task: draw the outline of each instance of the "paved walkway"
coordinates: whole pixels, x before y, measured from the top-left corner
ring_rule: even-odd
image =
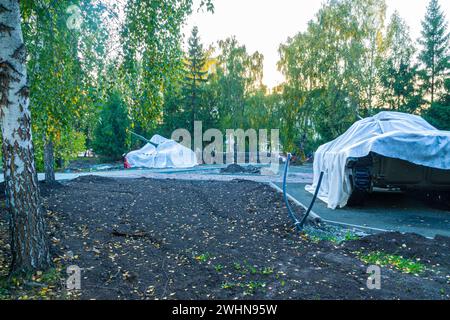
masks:
[[[100,171],[73,173],[56,173],[56,180],[60,181],[71,180],[83,176],[92,175],[115,178],[142,178],[165,179],[196,180],[205,180],[228,181],[236,179],[244,179],[262,183],[277,182],[282,182],[281,171],[277,174],[258,175],[244,174],[224,174],[220,173],[220,169],[225,168],[225,165],[204,165],[193,168],[181,169],[135,169],[104,171]],[[305,172],[304,168],[299,169],[295,168],[289,174],[289,180],[298,183],[309,183],[313,177],[311,172]],[[38,173],[38,179],[42,181],[46,178],[43,173]],[[3,182],[3,175],[0,175],[0,182]],[[282,170],[281,165],[280,170]]]

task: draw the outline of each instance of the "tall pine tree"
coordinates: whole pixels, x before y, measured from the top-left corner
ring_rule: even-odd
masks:
[[[424,21],[422,23],[422,37],[419,41],[423,48],[420,53],[419,58],[423,65],[422,75],[425,88],[431,96],[430,104],[433,104],[439,91],[443,84],[444,78],[448,71],[449,65],[448,43],[449,37],[449,33],[447,33],[447,24],[444,13],[443,13],[437,0],[431,0],[428,6]]]
[[[105,159],[110,160],[119,160],[128,148],[127,147],[127,131],[129,124],[128,112],[126,107],[120,94],[117,90],[113,89],[106,104],[103,107],[100,114],[100,120],[95,130],[95,138],[93,142],[93,147],[94,151]]]
[[[190,114],[189,119],[187,122],[190,126],[191,133],[193,133],[194,127],[194,121],[198,120],[198,116],[201,106],[201,93],[203,84],[207,81],[207,76],[208,72],[204,70],[206,63],[206,55],[200,40],[198,33],[198,28],[195,26],[192,31],[191,36],[188,41],[188,53],[185,64],[186,74],[183,88],[183,92],[186,99],[185,105],[186,111]]]

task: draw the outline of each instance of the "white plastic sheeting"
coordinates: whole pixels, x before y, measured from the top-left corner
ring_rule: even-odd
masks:
[[[352,191],[350,181],[350,169],[346,168],[348,159],[364,157],[373,152],[383,156],[405,160],[415,164],[440,169],[450,169],[450,131],[439,131],[419,116],[395,112],[381,112],[375,116],[367,118],[357,122],[341,136],[334,140],[319,147],[314,157],[314,175],[313,184],[304,188],[312,194],[316,189],[320,173],[325,172],[319,194],[319,198],[328,204],[329,208],[345,207]]]
[[[167,139],[159,135],[154,135],[150,141],[151,143],[146,144],[143,148],[131,152],[126,155],[126,165],[131,168],[136,168],[140,167],[147,168],[190,168],[195,166],[198,164],[196,154],[191,149],[187,148],[173,140]]]

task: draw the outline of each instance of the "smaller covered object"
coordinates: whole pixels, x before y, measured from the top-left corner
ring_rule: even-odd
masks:
[[[196,155],[192,150],[172,140],[163,137],[159,135],[155,135],[143,148],[128,153],[125,157],[124,164],[125,168],[157,168],[161,169],[166,168],[190,168],[196,166],[198,163]]]
[[[312,193],[316,190],[321,172],[325,172],[318,196],[332,209],[345,206],[351,202],[359,205],[360,200],[376,189],[399,189],[405,191],[412,189],[423,189],[447,192],[450,188],[450,132],[438,130],[419,116],[395,112],[382,112],[374,116],[359,121],[354,124],[342,135],[333,141],[319,147],[314,158],[314,180],[312,185],[306,186],[306,190]]]

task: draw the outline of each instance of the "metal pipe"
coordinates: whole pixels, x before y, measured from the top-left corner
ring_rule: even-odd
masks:
[[[131,131],[130,131],[132,135],[133,135],[147,143],[152,144],[152,145],[157,146],[149,140],[142,136]]]

